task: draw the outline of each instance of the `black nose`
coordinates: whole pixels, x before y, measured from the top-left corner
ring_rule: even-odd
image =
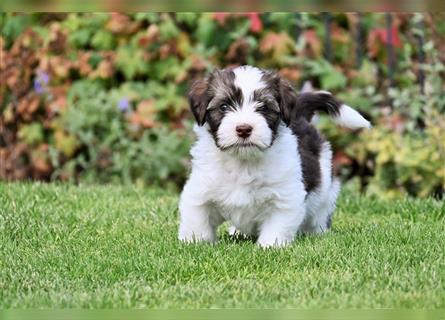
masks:
[[[253,127],[251,125],[247,124],[243,124],[236,126],[236,132],[239,137],[243,138],[247,138],[251,135]]]

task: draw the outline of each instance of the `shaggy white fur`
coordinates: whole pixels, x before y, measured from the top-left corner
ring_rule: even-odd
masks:
[[[216,227],[228,219],[238,231],[248,235],[259,235],[258,243],[263,246],[281,245],[291,241],[303,220],[305,216],[305,192],[301,174],[301,166],[295,138],[287,127],[281,127],[279,136],[273,145],[263,153],[262,157],[256,157],[251,161],[247,161],[221,151],[216,147],[212,137],[206,128],[195,126],[195,131],[199,139],[191,151],[193,159],[193,166],[191,175],[181,195],[180,204],[181,220],[179,234],[180,240],[203,240],[212,242],[216,240]]]
[[[353,129],[364,128],[370,128],[371,126],[370,122],[365,119],[355,110],[347,105],[343,104],[340,109],[340,115],[334,118],[334,121],[339,125],[349,128]]]
[[[194,126],[198,139],[191,151],[193,159],[192,173],[181,195],[179,208],[181,215],[179,238],[186,241],[201,240],[212,242],[216,241],[216,227],[228,219],[238,231],[247,235],[259,235],[258,244],[264,247],[285,244],[292,241],[297,232],[319,233],[326,230],[326,220],[332,214],[340,187],[339,181],[331,179],[331,163],[332,153],[328,143],[325,143],[321,159],[322,183],[318,189],[310,193],[307,198],[301,174],[301,164],[295,137],[287,126],[280,127],[277,139],[271,147],[253,161],[241,160],[218,149],[207,129],[204,127]]]

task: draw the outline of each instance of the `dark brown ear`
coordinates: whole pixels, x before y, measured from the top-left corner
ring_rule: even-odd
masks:
[[[208,91],[208,79],[201,79],[194,82],[190,89],[188,97],[189,97],[189,101],[191,110],[198,124],[198,125],[202,126],[205,122],[206,115],[208,103],[210,102],[210,99]]]
[[[295,90],[291,83],[284,79],[280,79],[279,81],[280,107],[281,117],[284,122],[288,127],[290,125],[291,121],[295,116],[296,109],[297,95]]]

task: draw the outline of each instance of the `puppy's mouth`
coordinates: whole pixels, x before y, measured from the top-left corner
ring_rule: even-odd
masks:
[[[237,141],[237,142],[227,146],[220,146],[220,149],[224,151],[227,150],[246,151],[252,150],[256,150],[263,151],[269,147],[269,146],[262,145],[254,143],[248,140],[240,140],[242,141]]]
[[[248,141],[243,141],[239,142],[233,145],[234,147],[243,148],[260,148],[260,146],[258,146],[258,145]]]

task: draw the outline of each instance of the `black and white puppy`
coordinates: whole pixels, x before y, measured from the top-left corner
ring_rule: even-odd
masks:
[[[197,122],[194,128],[198,140],[191,150],[192,160],[192,171],[180,197],[180,217],[179,240],[216,242],[216,228],[227,219],[232,224],[231,232],[237,231],[244,234],[258,236],[257,242],[261,247],[282,246],[292,241],[297,233],[322,233],[329,228],[340,186],[339,181],[332,176],[332,152],[329,144],[311,124],[311,119],[316,111],[325,111],[340,125],[351,128],[367,128],[371,125],[358,112],[346,105],[342,104],[327,91],[318,91],[297,95],[293,87],[276,73],[249,66],[214,71],[210,76],[193,84],[189,95],[190,105]]]

